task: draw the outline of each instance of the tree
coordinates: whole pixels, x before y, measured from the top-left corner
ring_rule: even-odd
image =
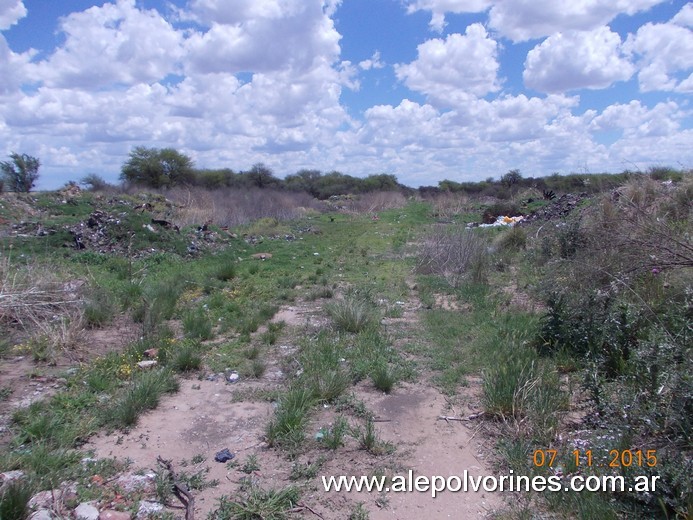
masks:
[[[158,149],[142,147],[135,147],[130,153],[129,159],[123,166],[121,170],[121,179],[154,188],[169,187],[182,184],[188,184],[193,183],[195,175],[193,162],[191,158],[171,148]]]
[[[518,183],[519,183],[522,178],[522,176],[519,169],[512,169],[502,176],[500,180],[502,184],[509,188]]]
[[[6,186],[9,190],[19,192],[29,192],[34,186],[39,177],[38,171],[40,166],[40,159],[24,154],[12,153],[10,155],[11,161],[5,161],[0,163],[0,168],[6,182]]]
[[[78,183],[91,191],[99,191],[104,190],[110,187],[106,180],[102,178],[102,177],[95,173],[90,173],[81,179]]]
[[[273,171],[262,163],[257,163],[247,172],[247,176],[253,186],[259,188],[265,188],[276,187],[281,184],[281,180],[275,177]]]

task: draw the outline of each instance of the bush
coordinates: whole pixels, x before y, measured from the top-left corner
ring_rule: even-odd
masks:
[[[474,231],[468,230],[461,226],[434,226],[427,234],[419,251],[417,265],[417,271],[421,274],[430,274],[443,276],[451,286],[458,287],[466,280],[474,282],[484,282],[488,269],[488,250],[486,241]]]

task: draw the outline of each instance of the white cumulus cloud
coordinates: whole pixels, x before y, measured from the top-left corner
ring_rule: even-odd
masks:
[[[452,13],[456,14],[465,13],[473,13],[482,12],[486,10],[493,4],[492,0],[409,0],[407,3],[407,12],[411,13],[422,10],[425,11],[431,11],[432,15],[430,26],[432,30],[439,32],[443,30],[446,25],[445,18],[445,13]]]
[[[687,6],[669,23],[658,24],[648,23],[639,28],[636,34],[629,36],[625,46],[627,50],[637,57],[638,77],[641,90],[646,92],[651,91],[664,91],[693,92],[693,31],[684,25],[689,23],[692,9]]]
[[[155,10],[142,10],[137,8],[135,0],[118,0],[115,4],[107,3],[100,7],[94,6],[82,12],[73,13],[62,20],[60,28],[67,41],[46,60],[37,66],[38,79],[51,86],[84,88],[101,87],[119,83],[130,85],[140,82],[156,81],[175,71],[177,61],[181,56],[182,35],[178,32]]]
[[[619,35],[605,26],[591,31],[574,31],[554,34],[530,51],[527,56],[523,76],[526,86],[541,92],[562,92],[584,88],[597,89],[606,88],[615,82],[628,80],[634,72],[634,67],[622,52],[622,43]]]
[[[630,15],[649,9],[665,0],[496,0],[490,11],[490,26],[513,41],[522,41],[540,38],[559,32],[572,31],[588,31],[607,24],[621,13]]]
[[[26,16],[27,12],[22,0],[0,0],[0,30],[4,30],[8,29],[22,18]]]
[[[470,96],[481,96],[499,90],[498,72],[499,64],[497,59],[498,43],[490,37],[481,23],[468,26],[464,35],[456,33],[448,36],[445,40],[439,39],[428,40],[417,47],[418,57],[413,63],[395,65],[396,76],[411,89],[425,94],[433,101],[446,105],[453,105]]]

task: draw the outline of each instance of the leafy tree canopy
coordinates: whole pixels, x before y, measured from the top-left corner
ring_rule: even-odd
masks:
[[[34,186],[39,177],[40,159],[25,154],[19,154],[15,152],[9,155],[11,161],[6,161],[0,162],[0,167],[7,187],[10,191],[23,192],[29,192]]]
[[[142,147],[141,146],[133,149],[130,153],[128,161],[124,164],[121,170],[121,179],[130,182],[154,188],[169,187],[177,185],[194,183],[195,177],[195,171],[192,159],[172,148],[166,148],[162,149]]]

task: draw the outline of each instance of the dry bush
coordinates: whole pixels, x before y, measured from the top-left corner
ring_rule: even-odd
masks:
[[[304,192],[290,192],[266,189],[234,189],[228,188],[211,191],[203,188],[176,188],[166,192],[166,196],[180,207],[178,221],[181,226],[198,225],[204,222],[211,221],[218,225],[232,227],[245,224],[261,218],[274,218],[278,220],[288,220],[301,217],[310,211],[318,211],[322,209],[321,203]]]
[[[5,324],[28,329],[51,320],[54,316],[62,314],[69,309],[79,309],[82,299],[77,293],[82,284],[82,281],[68,281],[53,270],[37,265],[14,266],[9,256],[2,256],[0,260],[0,322]]]
[[[466,279],[476,282],[484,281],[488,268],[488,249],[486,241],[478,234],[461,226],[454,226],[434,225],[430,229],[420,247],[417,266],[417,271],[422,274],[433,274],[443,276],[451,286],[457,287]]]
[[[693,267],[693,243],[690,238],[693,227],[693,179],[689,177],[677,187],[654,181],[647,177],[634,179],[613,194],[604,197],[596,208],[588,214],[584,226],[584,232],[590,249],[605,252],[610,258],[610,264],[601,267],[626,273],[635,273],[654,269],[661,270]]]
[[[31,338],[28,342],[36,360],[55,361],[58,352],[72,351],[79,347],[84,332],[82,298],[79,293],[83,284],[80,280],[70,280],[56,272],[45,267],[33,264],[18,266],[13,265],[9,256],[3,256],[0,260],[0,324],[10,329],[17,329]]]
[[[373,213],[389,209],[400,208],[406,205],[407,199],[403,194],[397,191],[377,191],[359,195],[350,199],[347,206],[348,211],[360,214]]]
[[[450,193],[446,192],[438,195],[432,199],[434,215],[441,219],[449,220],[458,215],[466,212],[469,208],[469,197],[463,194]]]

